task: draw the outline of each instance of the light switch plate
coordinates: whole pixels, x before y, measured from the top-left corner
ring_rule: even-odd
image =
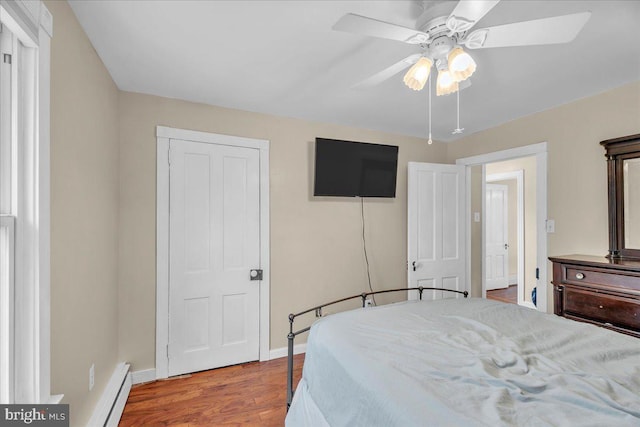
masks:
[[[92,364],[89,371],[89,391],[91,391],[93,389],[95,381],[95,366],[96,365]]]
[[[555,231],[555,221],[552,219],[548,219],[546,222],[546,229],[547,233],[554,233]]]

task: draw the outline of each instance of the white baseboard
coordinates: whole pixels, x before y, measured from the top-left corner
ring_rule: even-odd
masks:
[[[119,363],[116,367],[95,408],[91,418],[87,425],[90,426],[117,426],[123,411],[131,386],[131,378],[129,374],[130,365],[125,363]]]
[[[136,371],[131,373],[132,379],[132,384],[134,385],[154,381],[156,380],[156,369],[148,369],[144,370]]]
[[[107,427],[118,427],[125,406],[132,386],[131,373],[128,373],[120,391],[114,404],[108,419],[107,423],[104,425]]]
[[[509,279],[509,286],[518,284],[518,279],[517,274],[515,275],[510,275],[508,281]]]
[[[287,347],[283,347],[279,348],[270,350],[269,360],[271,360],[283,357],[287,357],[288,349]],[[294,345],[294,354],[300,354],[306,352],[306,343],[302,343]]]
[[[47,400],[47,404],[59,404],[62,400],[64,396],[63,394],[59,394],[57,395],[51,395],[48,401]]]

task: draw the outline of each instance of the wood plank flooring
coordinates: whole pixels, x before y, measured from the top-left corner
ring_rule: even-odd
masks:
[[[232,426],[283,426],[286,413],[286,357],[265,362],[254,362],[201,372],[186,376],[134,386],[131,390],[119,426]],[[294,356],[294,385],[300,380],[304,358],[303,354]]]
[[[512,285],[508,287],[503,289],[487,290],[487,299],[491,299],[500,301],[508,303],[517,304],[517,285]]]

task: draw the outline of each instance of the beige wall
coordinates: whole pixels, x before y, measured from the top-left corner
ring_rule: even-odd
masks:
[[[548,235],[548,256],[576,253],[606,255],[608,247],[606,167],[603,150],[598,142],[615,137],[640,133],[640,82],[635,82],[601,94],[528,116],[491,129],[473,134],[448,145],[448,160],[453,163],[456,159],[547,141],[548,145],[548,218],[555,219],[556,233]],[[549,310],[552,309],[552,291],[548,284]],[[549,266],[547,284],[551,279],[551,264]]]
[[[482,200],[482,165],[471,166],[471,177],[470,182],[471,198],[471,216],[470,221],[471,243],[470,265],[471,263],[470,291],[472,297],[482,297]],[[480,215],[480,221],[476,222],[473,217],[476,212]]]
[[[531,302],[531,292],[536,285],[535,270],[537,266],[537,245],[536,180],[536,160],[534,156],[493,163],[486,165],[486,175],[523,170],[524,203],[524,300]],[[517,247],[517,243],[510,242],[510,247]],[[512,270],[514,275],[517,270],[517,267]],[[510,237],[516,234],[518,233],[510,233]]]
[[[118,263],[117,254],[118,216],[118,90],[66,2],[48,0],[46,4],[53,16],[55,29],[51,49],[51,374],[51,386],[53,394],[64,393],[63,403],[70,403],[71,425],[85,425],[117,363],[117,299]],[[95,388],[89,393],[89,367],[95,363]]]
[[[436,143],[430,147],[421,139],[346,127],[271,116],[156,97],[124,92],[120,94],[120,253],[119,335],[120,339],[120,358],[132,362],[134,370],[153,368],[155,364],[155,280],[156,143],[155,130],[157,125],[270,140],[271,296],[271,349],[285,347],[288,328],[287,314],[333,299],[366,291],[366,276],[361,237],[360,198],[312,198],[313,151],[315,136],[400,145],[396,199],[365,199],[367,246],[374,289],[406,286],[406,186],[408,161],[444,162],[447,146]]]

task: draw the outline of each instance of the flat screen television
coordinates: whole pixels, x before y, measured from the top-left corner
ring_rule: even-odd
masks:
[[[314,196],[368,197],[395,198],[397,169],[398,146],[376,144],[321,138],[316,138]]]

